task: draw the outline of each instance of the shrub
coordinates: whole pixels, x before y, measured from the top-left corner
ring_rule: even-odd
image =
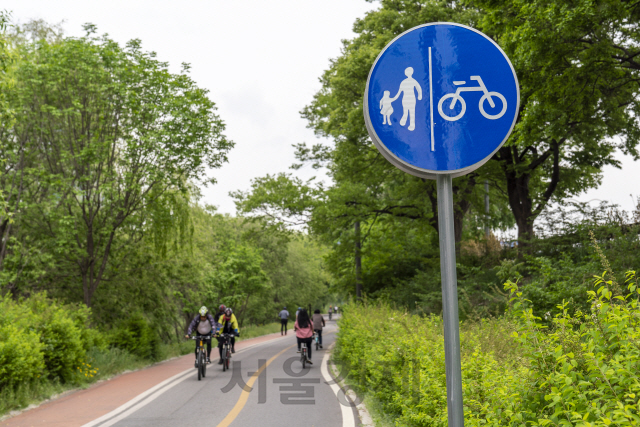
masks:
[[[74,305],[60,305],[54,300],[47,298],[46,293],[35,295],[28,299],[24,300],[23,304],[31,310],[31,327],[38,333],[43,344],[42,348],[46,370],[49,377],[58,379],[63,382],[73,382],[77,377],[78,369],[85,360],[87,344],[82,342],[82,330],[84,326],[78,327],[76,319],[78,315],[78,307]]]
[[[9,323],[0,323],[0,388],[9,387],[13,387],[19,384],[29,382],[41,376],[44,369],[44,360],[42,352],[43,345],[39,339],[39,335],[33,331],[25,331]]]
[[[134,355],[147,360],[158,360],[160,356],[160,339],[155,331],[139,312],[134,314],[119,324],[110,334],[110,343],[116,347],[125,350]]]
[[[630,426],[640,424],[640,327],[640,294],[635,272],[627,272],[625,292],[604,274],[595,278],[595,289],[587,292],[589,310],[570,313],[567,300],[558,305],[558,314],[545,321],[537,316],[517,284],[508,281],[505,285],[511,296],[508,317],[466,324],[461,326],[461,346],[465,426],[607,426],[611,425]],[[394,415],[398,426],[447,426],[446,388],[443,341],[441,320],[435,316],[420,318],[380,304],[376,306],[348,305],[340,322],[337,352],[339,359],[345,363],[358,386],[374,395],[386,412]]]
[[[441,319],[436,316],[422,317],[395,310],[384,304],[373,306],[347,306],[343,317],[340,321],[337,352],[339,359],[345,363],[358,387],[373,394],[385,412],[395,415],[397,425],[424,426],[447,426],[446,385],[444,347]],[[515,364],[506,352],[515,350],[516,346],[505,346],[499,341],[503,359],[499,361],[494,357],[494,349],[482,338],[489,335],[491,329],[504,330],[504,320],[487,320],[472,327],[463,327],[461,337],[463,384],[466,421],[469,425],[494,423],[496,418],[492,411],[499,409],[503,412],[513,411],[517,401],[518,390],[522,390],[524,369]]]

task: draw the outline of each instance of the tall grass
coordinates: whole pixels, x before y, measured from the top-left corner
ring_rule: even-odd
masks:
[[[240,329],[241,335],[239,340],[244,340],[274,333],[280,332],[281,324],[275,322],[271,323],[262,325],[251,325],[244,327]],[[290,324],[289,326],[291,327],[294,325]]]

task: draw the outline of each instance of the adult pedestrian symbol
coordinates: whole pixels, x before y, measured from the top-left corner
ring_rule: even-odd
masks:
[[[507,139],[515,124],[519,106],[519,90],[516,74],[508,58],[493,40],[474,29],[456,23],[434,23],[412,28],[399,36],[386,46],[375,61],[368,78],[364,100],[365,123],[372,139],[383,155],[394,165],[411,174],[432,179],[441,174],[460,176],[470,172],[488,161]]]

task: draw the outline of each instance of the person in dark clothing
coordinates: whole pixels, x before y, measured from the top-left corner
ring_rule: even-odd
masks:
[[[313,327],[314,331],[318,334],[318,343],[320,348],[322,348],[322,330],[325,325],[326,327],[325,321],[319,309],[316,309],[312,318]]]
[[[199,311],[199,314],[195,316],[188,328],[187,335],[184,337],[188,338],[194,330],[200,335],[210,335],[217,330],[217,323],[204,305]],[[206,340],[207,352],[207,363],[210,363],[211,345],[211,339]],[[197,355],[198,343],[196,340],[196,357]],[[196,367],[197,365],[197,359],[196,361]]]
[[[236,318],[231,308],[227,307],[224,314],[219,318],[218,323],[218,329],[215,334],[217,335],[225,333],[234,335],[230,340],[231,348],[231,352],[235,354],[235,338],[240,336],[238,327],[238,323]],[[222,351],[224,342],[222,338],[218,340],[219,344],[218,345],[220,357],[218,364],[222,364]]]
[[[287,329],[289,313],[286,308],[286,305],[283,309],[278,315],[281,321],[281,335],[286,335],[287,333]]]

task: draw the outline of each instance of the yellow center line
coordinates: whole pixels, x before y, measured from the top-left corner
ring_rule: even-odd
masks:
[[[238,416],[245,405],[248,399],[250,391],[243,390],[236,404],[228,414],[216,427],[228,427],[236,418]],[[247,384],[248,387],[252,387],[256,380],[266,367],[278,357],[288,350],[296,346],[297,345],[293,345],[288,347],[281,351],[271,358],[256,372],[252,376],[248,381]]]

